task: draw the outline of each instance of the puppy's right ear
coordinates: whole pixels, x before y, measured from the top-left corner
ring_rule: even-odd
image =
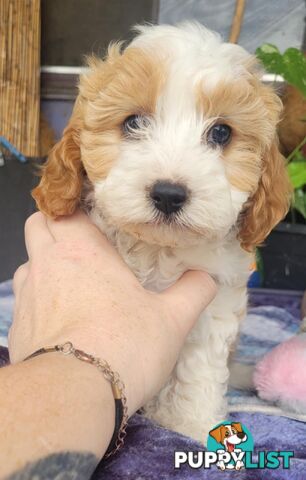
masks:
[[[54,146],[50,153],[46,164],[42,167],[40,184],[32,191],[32,195],[36,202],[39,209],[48,216],[53,217],[72,214],[79,204],[84,176],[84,171],[81,160],[79,141],[80,124],[74,111],[67,127],[65,128],[62,139]]]
[[[219,443],[221,443],[222,437],[223,439],[222,432],[222,426],[224,429],[224,426],[222,425],[218,427],[217,427],[209,432],[209,436],[210,435]]]

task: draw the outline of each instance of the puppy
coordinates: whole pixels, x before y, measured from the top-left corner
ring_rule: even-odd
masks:
[[[188,269],[202,269],[210,273],[218,284],[218,295],[200,318],[187,340],[173,373],[162,390],[145,408],[145,414],[162,425],[204,442],[211,427],[224,419],[226,412],[225,396],[228,377],[227,359],[246,309],[247,299],[246,285],[253,251],[287,212],[290,189],[283,157],[279,154],[276,129],[281,110],[281,102],[271,88],[260,82],[261,72],[254,57],[237,45],[222,43],[218,35],[195,23],[187,23],[177,26],[137,26],[138,35],[124,51],[120,44],[112,44],[105,59],[90,58],[88,72],[81,77],[78,97],[70,120],[61,140],[53,149],[43,170],[40,185],[32,192],[40,210],[52,217],[72,214],[78,205],[84,208],[98,227],[105,233],[144,286],[153,291],[161,291],[171,285]]]

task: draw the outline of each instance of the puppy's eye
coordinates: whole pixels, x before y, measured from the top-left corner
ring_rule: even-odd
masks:
[[[128,133],[132,131],[133,130],[137,130],[139,127],[140,129],[141,119],[139,115],[130,115],[124,120],[123,125],[123,129],[125,133]]]
[[[224,146],[228,144],[230,142],[232,134],[232,130],[231,127],[225,124],[215,124],[208,132],[207,139],[209,144],[213,145]]]
[[[228,437],[230,435],[228,431],[225,432],[225,437]]]

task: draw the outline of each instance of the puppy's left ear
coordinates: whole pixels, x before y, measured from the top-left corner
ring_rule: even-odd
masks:
[[[267,148],[262,160],[262,174],[256,192],[247,202],[240,218],[240,227],[238,237],[243,248],[248,251],[253,251],[255,247],[261,244],[274,227],[286,214],[289,208],[292,188],[287,172],[285,159],[279,152],[277,139],[275,139],[269,149]]]
[[[234,423],[236,422],[232,422],[231,426],[235,428],[237,431],[241,433],[243,431],[242,426],[240,422]]]

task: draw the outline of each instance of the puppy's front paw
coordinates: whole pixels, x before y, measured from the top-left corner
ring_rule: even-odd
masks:
[[[244,464],[243,462],[238,460],[235,467],[236,470],[242,470],[244,468]]]
[[[210,431],[213,426],[221,421],[220,419],[215,419],[211,422],[206,420],[196,419],[198,420],[193,419],[189,419],[188,423],[180,426],[174,426],[173,429],[200,442],[202,445],[207,446],[208,437]]]
[[[226,469],[224,462],[222,461],[223,462],[218,462],[217,465],[218,468],[223,471]]]

